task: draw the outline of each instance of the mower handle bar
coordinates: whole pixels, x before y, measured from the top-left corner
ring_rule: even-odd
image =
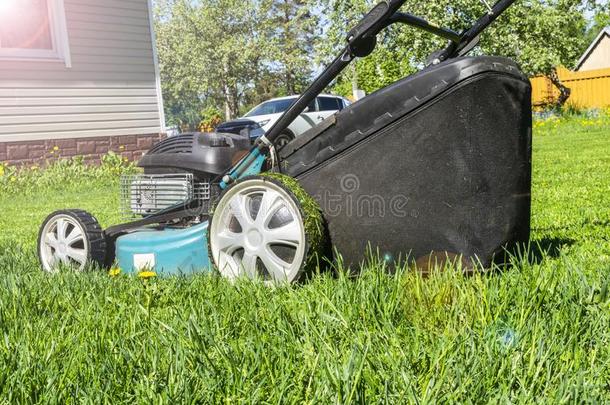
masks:
[[[517,0],[499,0],[491,7],[490,7],[488,12],[482,16],[467,30],[460,35],[460,41],[456,43],[454,42],[450,43],[448,47],[441,53],[440,61],[456,57],[457,56],[462,56],[467,53],[478,43],[480,34],[513,4]]]
[[[472,27],[460,34],[450,29],[438,27],[419,17],[397,11],[407,0],[386,0],[380,2],[369,11],[357,25],[348,32],[346,47],[274,124],[266,134],[257,139],[251,153],[245,157],[222,178],[225,185],[240,177],[266,148],[271,147],[276,139],[302,112],[341,72],[356,57],[366,56],[372,52],[376,44],[376,35],[382,30],[395,23],[406,24],[447,39],[451,42],[437,57],[436,63],[465,54],[472,49],[478,41],[480,33],[484,30],[517,0],[499,0],[491,7],[488,12],[477,20]]]
[[[423,30],[451,41],[457,44],[461,39],[461,35],[457,32],[450,29],[437,26],[420,17],[407,13],[397,12],[387,20],[385,27],[389,26],[396,23],[401,23]]]

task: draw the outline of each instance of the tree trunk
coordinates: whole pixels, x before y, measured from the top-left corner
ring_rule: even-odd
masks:
[[[226,96],[226,89],[225,91],[224,103],[225,115],[225,119],[226,121],[230,121],[232,117],[231,110],[231,108],[227,97]]]
[[[240,96],[238,91],[237,86],[235,86],[231,88],[231,107],[232,105],[231,112],[233,117],[238,117],[239,115],[239,104]]]
[[[285,84],[287,95],[291,95],[295,94],[295,89],[293,81],[293,76],[289,68],[287,67],[286,66],[285,78],[286,86]]]
[[[223,82],[223,93],[225,113],[225,119],[228,121],[234,117],[238,115],[238,110],[237,89],[232,85],[226,82]],[[229,69],[226,61],[223,68],[228,77],[229,74]]]
[[[548,76],[549,79],[555,87],[559,90],[560,94],[558,98],[556,103],[557,107],[562,107],[569,98],[571,94],[571,89],[565,86],[560,79],[556,69],[554,67]]]
[[[225,117],[227,121],[231,120],[239,114],[239,102],[236,88],[226,85],[224,87],[224,97]]]

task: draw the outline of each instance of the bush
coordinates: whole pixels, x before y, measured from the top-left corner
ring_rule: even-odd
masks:
[[[199,125],[199,131],[204,132],[212,132],[215,130],[216,126],[220,124],[223,120],[222,114],[217,108],[213,107],[208,107],[202,111],[202,115],[203,119],[201,121]]]
[[[21,194],[30,194],[47,189],[57,189],[69,184],[83,184],[83,186],[90,184],[111,181],[117,181],[120,175],[137,171],[135,164],[112,151],[101,157],[101,165],[86,164],[83,157],[62,158],[51,162],[47,161],[43,169],[39,166],[21,167],[10,166],[4,163],[0,163],[0,195]]]
[[[563,105],[559,111],[560,115],[565,116],[580,116],[585,114],[588,110],[581,106],[577,104],[572,102],[568,102],[564,106]]]
[[[598,109],[586,109],[580,108],[574,104],[568,104],[562,110],[552,109],[534,113],[533,129],[535,135],[560,134],[568,129],[574,133],[581,132],[595,131],[605,128],[610,127],[610,107]]]

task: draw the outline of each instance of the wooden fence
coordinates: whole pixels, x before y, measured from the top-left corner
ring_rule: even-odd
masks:
[[[567,87],[571,89],[571,95],[567,102],[581,108],[601,108],[610,106],[610,68],[578,72],[573,72],[563,68],[558,68],[558,74],[560,79]],[[532,87],[532,102],[536,106],[544,105],[557,99],[559,92],[553,84],[546,77],[535,77],[531,79]]]

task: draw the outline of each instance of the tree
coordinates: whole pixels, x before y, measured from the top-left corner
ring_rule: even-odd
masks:
[[[587,46],[595,40],[595,39],[603,29],[610,26],[610,2],[598,2],[594,1],[590,6],[593,14],[592,23],[588,29],[585,40]],[[583,49],[583,53],[584,51],[587,49]]]
[[[187,0],[178,0],[158,6],[156,17],[156,29],[164,97],[170,101],[179,99],[184,95],[194,94],[208,106],[222,105],[227,120],[239,114],[240,100],[263,68],[261,66],[269,52],[269,42],[259,25],[260,21],[265,21],[270,5],[267,0],[207,0],[200,2],[194,2]]]
[[[588,5],[580,0],[561,0],[543,1],[539,0],[521,2],[515,7],[508,10],[499,23],[491,27],[481,46],[482,50],[487,53],[507,56],[516,60],[527,75],[532,76],[540,75],[545,76],[561,91],[557,103],[560,107],[567,101],[570,95],[570,90],[561,81],[557,73],[557,67],[562,66],[573,68],[582,52],[586,39],[585,35],[587,26],[585,14]]]
[[[299,93],[307,83],[313,68],[310,56],[313,52],[314,35],[317,24],[317,17],[310,11],[309,0],[157,0],[155,18],[163,92],[169,120],[184,126],[198,125],[201,115],[194,113],[208,107],[222,108],[227,121],[236,116],[248,106],[276,96]]]
[[[306,84],[306,79],[310,78],[313,68],[311,56],[313,49],[315,30],[317,26],[317,16],[311,12],[311,0],[274,0],[272,4],[270,21],[273,40],[273,61],[277,62],[282,80],[283,88],[286,95],[299,93]]]

